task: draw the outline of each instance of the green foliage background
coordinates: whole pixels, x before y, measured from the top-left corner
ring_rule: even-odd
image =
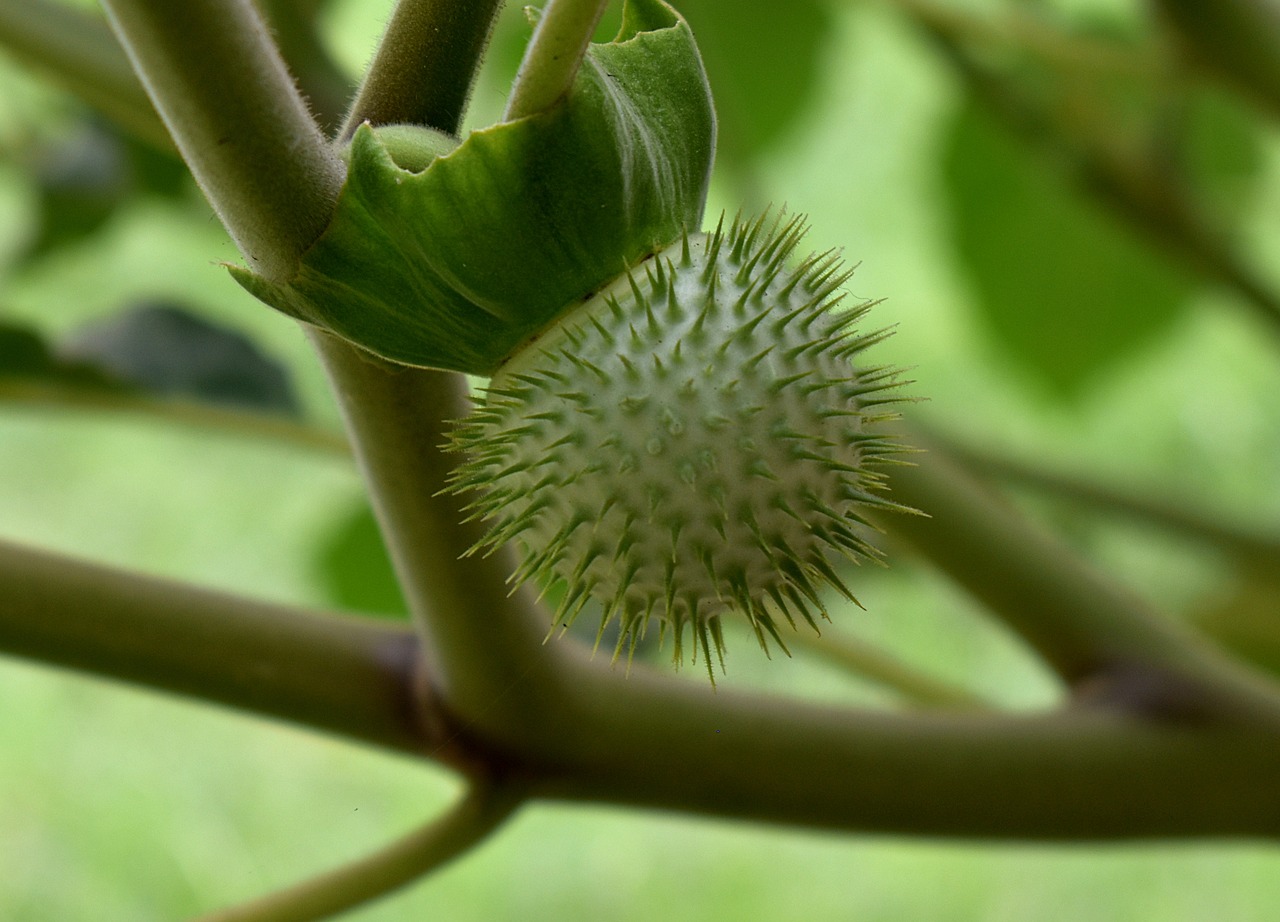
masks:
[[[1165,491],[1265,524],[1280,516],[1280,371],[1273,333],[1222,291],[1196,283],[1136,242],[1144,285],[1126,268],[1111,284],[1094,270],[1087,247],[1126,233],[1057,185],[1043,163],[969,118],[970,99],[931,47],[889,6],[852,0],[825,3],[745,4],[739,40],[726,28],[704,47],[713,84],[743,70],[743,58],[781,69],[787,79],[725,89],[723,148],[709,213],[772,203],[811,215],[813,247],[841,246],[862,267],[850,285],[854,296],[884,298],[875,319],[900,327],[879,357],[915,367],[913,392],[931,399],[912,413],[981,444]],[[272,888],[369,848],[434,812],[453,792],[445,773],[295,731],[5,660],[0,676],[0,916],[21,922],[76,919],[168,920]],[[1012,847],[821,835],[599,809],[537,806],[463,862],[393,902],[351,915],[351,919],[884,920],[1249,922],[1280,915],[1280,853],[1252,845]],[[116,417],[0,406],[0,535],[274,600],[390,607],[367,535],[342,546],[341,531],[361,510],[360,486],[346,462],[307,451]],[[0,320],[35,325],[53,337],[145,298],[175,299],[249,335],[288,365],[310,416],[333,426],[337,418],[301,334],[290,321],[253,303],[214,262],[237,259],[234,248],[191,187],[155,189],[103,214],[93,234],[50,245],[33,168],[40,147],[64,142],[80,122],[74,103],[0,62]],[[1011,706],[1034,707],[1052,700],[1053,682],[949,587],[891,547],[892,569],[861,574],[854,586],[868,611],[841,611],[834,629],[865,637]],[[1078,546],[1153,600],[1188,617],[1225,605],[1244,579],[1232,562],[1163,536],[1037,503]],[[1248,156],[1220,158],[1214,188],[1252,190],[1235,209],[1242,246],[1271,278],[1280,278],[1280,148],[1273,129],[1255,127]],[[875,703],[881,694],[805,658],[764,664],[748,643],[731,643],[728,684],[757,684],[800,695]],[[370,54],[387,4],[373,0],[334,0],[325,16],[335,54],[354,72]],[[509,9],[474,101],[473,121],[483,125],[500,112],[521,24]],[[1008,291],[991,293],[1001,265],[1030,292],[1040,283],[1057,316],[1012,325]],[[1143,9],[1124,0],[1062,0],[1063,15],[1123,28],[1142,21]],[[716,29],[724,16],[718,0],[688,0],[690,22]],[[1121,306],[1142,298],[1141,324],[1109,325]],[[1101,324],[1089,335],[1071,338],[1072,322]],[[1001,234],[1010,213],[1028,224]],[[992,188],[1002,172],[1026,181]]]

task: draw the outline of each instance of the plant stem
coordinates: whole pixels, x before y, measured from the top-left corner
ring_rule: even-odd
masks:
[[[829,629],[820,635],[807,631],[799,631],[788,639],[788,645],[794,649],[810,652],[849,672],[893,692],[910,704],[928,709],[970,711],[985,711],[993,709],[990,704],[977,695],[961,687],[952,685],[918,670],[871,644],[847,634],[838,634]]]
[[[453,721],[454,742],[497,769],[526,777],[532,795],[639,805],[834,828],[954,835],[1047,838],[1176,835],[1280,835],[1280,735],[1269,727],[1161,724],[1106,710],[1026,717],[884,715],[711,690],[635,667],[628,678],[599,661],[562,663],[560,692],[543,697],[536,725],[493,724],[446,713],[416,716],[409,694],[415,645],[409,633],[373,622],[356,622],[244,601],[0,544],[0,647],[14,653],[223,702],[375,744],[430,755],[431,740],[422,728],[428,716]]]
[[[635,668],[629,677],[587,663],[566,685],[574,691],[540,748],[524,748],[534,796],[604,802],[830,828],[900,834],[1043,840],[1143,838],[1158,836],[1280,836],[1280,732],[1274,726],[1161,723],[1101,707],[1023,716],[922,714],[913,717],[812,705],[700,688]]]
[[[549,0],[540,17],[517,74],[504,118],[509,121],[546,111],[567,94],[572,85],[595,29],[607,5],[607,0]]]
[[[390,365],[316,329],[310,335],[343,410],[352,445],[401,586],[430,663],[440,706],[449,711],[460,736],[489,728],[534,727],[541,707],[539,689],[556,686],[559,655],[541,645],[547,620],[524,589],[509,595],[506,586],[516,561],[506,549],[489,556],[459,557],[485,533],[484,524],[468,521],[459,498],[441,493],[457,459],[442,452],[451,423],[470,412],[466,381],[459,375]],[[496,4],[442,0],[433,4],[402,0],[348,122],[409,118],[443,131],[456,132],[465,96],[477,70]],[[405,80],[395,75],[407,56],[427,49],[450,76],[434,84]]]
[[[339,134],[348,139],[365,120],[375,125],[392,124],[419,124],[456,134],[462,122],[478,62],[486,46],[492,26],[503,0],[399,0],[373,61]]]
[[[311,118],[252,0],[103,0],[110,19],[151,98],[205,194],[254,271],[275,282],[286,282],[293,276],[301,254],[326,228],[344,176],[342,165]]]
[[[1010,8],[998,18],[976,15],[965,9],[923,0],[888,0],[888,4],[919,22],[961,40],[971,42],[985,49],[1013,48],[1022,50],[1056,66],[1064,71],[1136,77],[1156,77],[1161,66],[1152,43],[1136,48],[1122,41],[1108,40],[1055,27],[1045,16],[1031,9]]]
[[[0,0],[0,45],[24,64],[48,76],[138,137],[162,149],[172,149],[173,142],[133,71],[127,57],[104,22],[92,14],[52,0]]]
[[[1199,0],[1156,0],[1153,6],[1173,27],[1193,58],[1204,64],[1268,109],[1270,116],[1280,116],[1280,7],[1272,0],[1216,0],[1212,4]]]
[[[478,782],[445,814],[400,840],[356,862],[253,903],[200,917],[196,922],[314,922],[379,899],[437,869],[476,845],[510,816],[523,801],[515,789]]]
[[[350,448],[342,434],[285,416],[188,399],[160,398],[141,393],[69,386],[60,384],[0,378],[0,403],[44,409],[49,408],[76,411],[102,411],[128,414],[151,418],[203,430],[261,439],[341,457],[350,457]]]
[[[422,753],[429,744],[414,701],[418,655],[416,637],[408,630],[378,621],[340,617],[246,599],[73,560],[0,542],[0,651],[7,653],[275,717],[376,745]]]
[[[930,449],[920,465],[897,469],[890,483],[896,500],[928,512],[928,517],[897,515],[876,516],[882,528],[913,545],[1024,638],[1064,679],[1080,688],[1085,683],[1114,680],[1120,698],[1129,698],[1140,684],[1139,700],[1118,701],[1139,711],[1211,711],[1217,707],[1272,722],[1280,715],[1280,686],[1225,655],[1184,624],[1162,616],[1078,558],[1057,540],[1034,526],[917,432],[909,435],[908,443]]]
[[[933,435],[948,453],[982,476],[999,480],[1066,501],[1154,526],[1174,534],[1198,541],[1247,561],[1272,562],[1280,567],[1280,535],[1228,521],[1208,510],[1163,498],[1170,495],[1181,495],[1180,491],[1168,490],[1158,493],[1129,490],[1039,464],[1022,460]]]
[[[317,30],[317,16],[320,4],[314,0],[260,0],[283,58],[296,78],[322,130],[328,133],[337,128],[348,105],[354,87],[329,54]]]
[[[470,411],[465,381],[460,375],[403,368],[373,359],[353,346],[317,331],[311,335],[339,398],[353,446],[409,608],[420,631],[439,694],[462,718],[496,726],[533,726],[539,703],[535,687],[557,684],[558,648],[541,644],[547,630],[546,619],[524,589],[510,595],[507,582],[516,565],[510,552],[459,557],[485,534],[485,524],[470,520],[459,497],[442,492],[459,457],[441,452],[452,422]]]

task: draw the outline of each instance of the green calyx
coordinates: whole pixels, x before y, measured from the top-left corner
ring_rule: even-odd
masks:
[[[305,255],[295,278],[280,285],[236,266],[230,269],[239,283],[267,304],[397,363],[490,375],[520,344],[623,270],[700,225],[714,148],[715,119],[702,62],[686,22],[662,0],[628,0],[622,31],[612,43],[591,45],[570,93],[547,112],[473,132],[454,148],[452,138],[409,126],[357,129],[349,151],[349,172],[332,224]]]
[[[804,230],[801,221],[762,218],[707,235],[690,235],[608,284],[506,362],[492,379],[484,404],[457,428],[455,445],[470,455],[458,472],[454,490],[477,495],[470,509],[494,524],[477,551],[515,541],[525,556],[515,579],[567,586],[554,625],[566,626],[591,602],[602,610],[601,628],[616,619],[621,629],[618,652],[636,643],[654,619],[673,636],[677,663],[683,659],[687,629],[694,659],[722,652],[721,618],[738,611],[747,617],[765,650],[770,639],[785,649],[779,626],[825,617],[824,588],[853,598],[838,572],[842,560],[877,560],[862,513],[869,506],[901,508],[883,496],[878,466],[901,449],[878,428],[899,384],[895,369],[852,364],[883,332],[861,333],[856,326],[868,305],[844,308],[840,288],[847,276],[833,253],[796,261],[793,255]]]
[[[459,145],[459,139],[448,133],[418,125],[397,124],[373,127],[371,130],[377,142],[386,152],[395,166],[402,170],[413,173],[422,173],[439,157],[452,153]],[[351,151],[348,147],[343,153],[344,159],[350,167]]]

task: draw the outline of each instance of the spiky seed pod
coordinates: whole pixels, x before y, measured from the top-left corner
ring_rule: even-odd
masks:
[[[863,540],[862,507],[895,505],[883,497],[876,466],[898,447],[874,428],[899,381],[893,368],[858,368],[850,361],[886,332],[860,333],[856,325],[869,305],[843,306],[841,287],[849,276],[835,253],[793,259],[805,229],[801,219],[762,218],[682,239],[597,292],[505,362],[490,382],[484,403],[456,428],[455,445],[472,453],[456,474],[453,490],[479,493],[470,509],[493,522],[491,531],[473,552],[516,540],[524,553],[515,581],[562,579],[567,586],[555,623],[566,627],[591,599],[603,606],[602,625],[618,618],[621,631],[616,655],[642,637],[654,617],[673,635],[676,662],[682,661],[684,628],[690,627],[694,661],[701,649],[709,670],[712,647],[723,660],[721,617],[736,609],[746,615],[767,652],[770,637],[785,650],[778,626],[827,616],[820,596],[827,585],[853,600],[837,571],[838,559],[877,559],[877,552]]]

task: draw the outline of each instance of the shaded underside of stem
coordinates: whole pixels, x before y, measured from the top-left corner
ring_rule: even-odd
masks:
[[[419,648],[413,632],[398,626],[271,605],[0,543],[0,652],[11,654],[283,719],[375,745],[421,753],[427,745],[415,696]]]

